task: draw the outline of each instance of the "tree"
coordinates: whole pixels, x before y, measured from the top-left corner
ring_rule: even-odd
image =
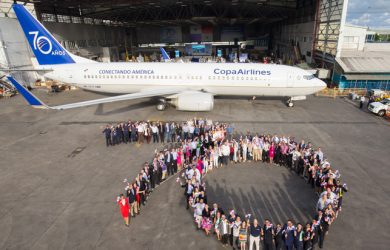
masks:
[[[380,39],[380,37],[378,33],[375,33],[374,37],[374,41],[379,41]]]

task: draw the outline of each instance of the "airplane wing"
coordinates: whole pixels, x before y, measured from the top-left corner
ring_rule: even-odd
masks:
[[[50,72],[54,70],[52,69],[23,69],[9,68],[5,69],[7,68],[0,68],[0,71],[11,73],[9,72]]]
[[[119,101],[130,100],[148,97],[164,96],[169,95],[175,94],[184,90],[182,89],[170,89],[166,88],[148,89],[147,90],[129,94],[120,95],[112,97],[102,98],[98,99],[67,104],[56,106],[49,106],[44,103],[35,96],[23,86],[19,83],[11,76],[7,76],[7,77],[15,87],[18,91],[26,100],[31,106],[35,108],[46,109],[52,109],[61,110],[82,107],[94,105],[99,104],[115,102]]]

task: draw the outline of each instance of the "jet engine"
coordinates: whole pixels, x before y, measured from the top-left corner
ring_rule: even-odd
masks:
[[[210,111],[213,109],[214,101],[214,97],[212,94],[195,91],[185,91],[187,92],[183,92],[176,95],[172,98],[171,99],[170,103],[175,106],[177,110],[186,111]]]

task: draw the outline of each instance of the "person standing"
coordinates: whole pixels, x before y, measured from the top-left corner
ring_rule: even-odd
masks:
[[[296,231],[294,233],[295,241],[294,245],[295,245],[296,250],[303,250],[303,243],[304,233],[303,229],[302,224],[299,223],[298,222]]]
[[[160,138],[160,142],[163,143],[164,143],[164,126],[162,122],[158,122],[158,126],[156,127],[158,127],[158,131]]]
[[[267,218],[264,223],[263,230],[262,228],[261,234],[264,246],[264,250],[273,250],[274,236],[274,230],[273,226]]]
[[[292,250],[294,245],[294,241],[295,237],[294,238],[295,232],[295,228],[291,220],[288,220],[287,225],[286,224],[283,231],[284,235],[285,243],[286,250]]]
[[[222,153],[222,163],[226,166],[228,165],[230,153],[230,148],[228,142],[229,141],[224,141],[226,142],[222,145],[221,149]]]
[[[222,239],[222,243],[224,246],[228,246],[229,230],[229,224],[228,220],[227,220],[225,215],[222,215],[222,219],[220,223],[219,224],[219,231]]]
[[[129,205],[128,201],[124,196],[123,194],[119,194],[121,195],[117,198],[117,202],[120,208],[121,213],[124,220],[126,226],[128,227],[129,225]]]
[[[144,133],[144,128],[145,128],[143,123],[141,122],[140,122],[137,127],[138,137],[138,144],[139,144],[143,143]]]
[[[126,143],[127,144],[129,140],[129,123],[124,123],[123,128],[124,143]]]
[[[136,194],[136,190],[135,183],[132,183],[127,191],[127,196],[129,201],[130,209],[130,215],[134,218],[138,211],[137,211]]]
[[[280,250],[284,249],[284,237],[282,228],[281,224],[278,223],[275,230],[275,237],[274,235],[275,243],[275,248],[276,250]]]
[[[106,127],[103,131],[102,133],[106,134],[105,135],[106,142],[106,146],[109,147],[111,144],[112,146],[111,135],[111,129],[109,125],[106,125]]]
[[[312,249],[312,243],[313,235],[311,229],[311,225],[308,223],[307,222],[303,240],[303,248],[304,250],[308,250]]]
[[[253,250],[253,244],[255,244],[256,248],[256,250],[259,250],[260,248],[260,238],[261,228],[259,224],[258,226],[258,222],[257,219],[254,219],[253,224],[249,224],[249,219],[248,222],[250,235],[249,246],[249,250]]]
[[[164,125],[164,139],[166,143],[167,141],[167,143],[171,141],[171,130],[169,122],[166,122]]]
[[[310,249],[314,250],[316,245],[318,242],[319,241],[320,227],[316,219],[314,219],[312,220],[311,229],[312,237],[311,244],[312,248]]]
[[[238,250],[240,247],[239,237],[241,225],[241,220],[239,216],[236,216],[236,220],[231,224],[232,230],[232,245],[233,249],[237,249]]]
[[[275,146],[273,142],[272,142],[270,147],[269,150],[269,158],[271,165],[273,162],[273,161],[275,154]]]
[[[158,135],[158,128],[154,122],[152,126],[151,126],[153,141],[153,143],[157,143],[159,142]]]
[[[246,250],[247,238],[248,229],[246,221],[243,221],[241,224],[241,226],[239,232],[239,238],[240,246],[240,250]]]
[[[365,99],[364,95],[362,96],[361,96],[360,100],[360,104],[359,108],[362,109],[365,101]]]

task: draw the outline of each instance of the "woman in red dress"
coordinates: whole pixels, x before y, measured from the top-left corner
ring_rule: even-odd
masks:
[[[129,205],[128,201],[124,196],[122,193],[118,199],[118,204],[120,207],[121,213],[127,227],[129,226]]]
[[[136,193],[136,200],[137,206],[136,204],[137,208],[137,212],[140,213],[140,201],[141,201],[139,189],[139,186],[136,181],[133,185],[134,189],[135,187]]]

